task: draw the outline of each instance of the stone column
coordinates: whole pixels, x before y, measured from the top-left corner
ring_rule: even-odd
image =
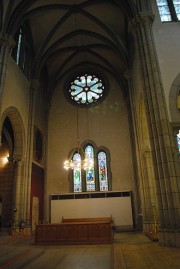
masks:
[[[21,175],[23,162],[21,161],[23,160],[15,160],[13,161],[14,169],[14,196],[13,209],[17,209],[16,216],[16,224],[18,225],[23,218],[23,184],[22,180],[23,180]]]
[[[138,124],[137,120],[136,109],[133,96],[134,92],[133,78],[132,74],[132,70],[128,69],[124,71],[124,77],[126,80],[128,84],[129,94],[128,98],[126,98],[126,104],[127,108],[131,106],[131,109],[127,109],[128,113],[130,133],[131,145],[132,156],[134,175],[134,186],[135,192],[132,197],[133,201],[132,205],[133,207],[133,216],[134,228],[138,230],[142,230],[142,221],[143,213],[142,215],[143,205],[143,200],[142,198],[143,196],[139,194],[142,192],[142,186],[141,188],[142,183],[140,179],[142,178],[141,160],[139,154],[138,155],[139,151],[140,145],[139,147],[138,130]]]
[[[144,224],[144,232],[148,233],[153,231],[155,227],[153,226],[155,225],[154,220],[153,210],[157,207],[156,203],[155,194],[155,190],[153,182],[154,181],[154,177],[152,169],[152,165],[151,154],[150,150],[147,148],[145,149],[144,149],[142,158],[143,160],[143,177],[142,182],[143,180],[142,186],[142,190],[144,201],[144,208],[143,212]],[[157,223],[157,218],[156,221]]]
[[[11,50],[15,43],[11,36],[3,35],[1,32],[0,35],[0,112],[1,110],[2,101],[4,89],[4,85],[6,73],[6,71],[8,60],[9,54]]]
[[[31,81],[30,90],[29,110],[28,123],[27,143],[26,151],[26,155],[25,174],[24,195],[25,200],[24,202],[26,206],[24,209],[24,218],[28,224],[31,220],[30,219],[30,206],[31,182],[32,167],[33,153],[33,144],[34,126],[35,108],[36,92],[39,86],[39,82],[37,80],[33,80]]]
[[[143,89],[145,104],[151,148],[152,161],[157,193],[159,220],[160,221],[159,234],[160,243],[169,246],[180,246],[180,187],[178,182],[180,174],[178,166],[176,167],[173,159],[174,153],[174,143],[172,129],[169,122],[168,117],[164,94],[163,86],[161,81],[161,77],[153,38],[152,25],[154,17],[152,12],[140,12],[131,23],[134,31],[134,37],[139,51],[142,68],[143,82]]]

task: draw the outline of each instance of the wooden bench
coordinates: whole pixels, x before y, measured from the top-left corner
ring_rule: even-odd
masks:
[[[64,219],[64,217],[62,223],[52,224],[40,224],[36,225],[35,236],[35,243],[38,244],[96,244],[108,244],[113,242],[112,218],[96,218]]]
[[[90,218],[73,218],[69,219],[68,217],[68,219],[63,217],[62,218],[61,222],[64,223],[80,222],[102,222],[100,221],[105,222],[103,221],[107,222],[105,221],[112,223],[113,223],[112,216],[110,217],[106,217]]]

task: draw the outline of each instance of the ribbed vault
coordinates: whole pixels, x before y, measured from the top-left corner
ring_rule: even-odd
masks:
[[[36,79],[42,74],[42,70],[46,70],[47,92],[49,97],[51,97],[54,89],[59,81],[69,72],[73,72],[73,70],[79,68],[83,69],[94,68],[108,72],[117,80],[124,94],[127,95],[126,83],[123,75],[126,70],[131,67],[133,55],[130,48],[132,47],[132,40],[129,35],[128,30],[128,21],[137,14],[135,1],[131,0],[128,1],[124,0],[120,1],[116,0],[58,0],[30,0],[26,1],[20,0],[1,0],[0,14],[1,18],[0,23],[2,33],[10,35],[14,37],[19,27],[25,22],[28,24],[32,35],[32,40],[34,51],[34,57],[31,72],[31,78]],[[139,3],[138,7],[142,8]]]

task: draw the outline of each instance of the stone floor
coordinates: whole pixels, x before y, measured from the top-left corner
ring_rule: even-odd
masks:
[[[0,233],[0,269],[19,269],[23,268],[28,269],[93,269],[171,269],[180,269],[180,249],[159,246],[157,242],[150,241],[147,237],[140,233],[135,233],[115,233],[113,244],[99,245],[89,245],[67,246],[34,246],[34,238],[25,237],[21,235],[12,236]]]

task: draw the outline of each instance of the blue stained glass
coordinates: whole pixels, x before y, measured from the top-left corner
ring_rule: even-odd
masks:
[[[178,149],[180,154],[180,131],[179,129],[179,134],[178,132],[176,139],[177,139]]]
[[[70,94],[71,99],[75,101],[76,103],[80,104],[84,104],[88,105],[89,104],[94,103],[103,96],[103,93],[105,89],[103,82],[100,78],[93,74],[92,75],[84,73],[86,74],[77,76],[75,80],[71,82],[69,90],[68,90]]]
[[[172,19],[170,11],[167,0],[157,0],[158,9],[160,14],[161,20],[162,21],[172,21]]]
[[[176,13],[178,20],[180,20],[180,0],[173,0],[173,2]]]
[[[88,145],[85,149],[85,157],[89,163],[90,161],[91,163],[91,164],[86,170],[86,190],[89,191],[95,191],[95,180],[94,163],[94,150],[92,146]]]
[[[81,169],[81,157],[79,153],[75,153],[73,156],[74,168],[73,172],[74,186],[74,192],[82,192],[82,184]]]
[[[22,46],[22,31],[20,28],[18,39],[18,44],[16,58],[16,62],[18,66],[19,64],[20,54]]]
[[[108,186],[107,169],[107,163],[106,156],[105,152],[99,152],[98,156],[98,160],[99,174],[99,181],[100,191],[108,191]]]

